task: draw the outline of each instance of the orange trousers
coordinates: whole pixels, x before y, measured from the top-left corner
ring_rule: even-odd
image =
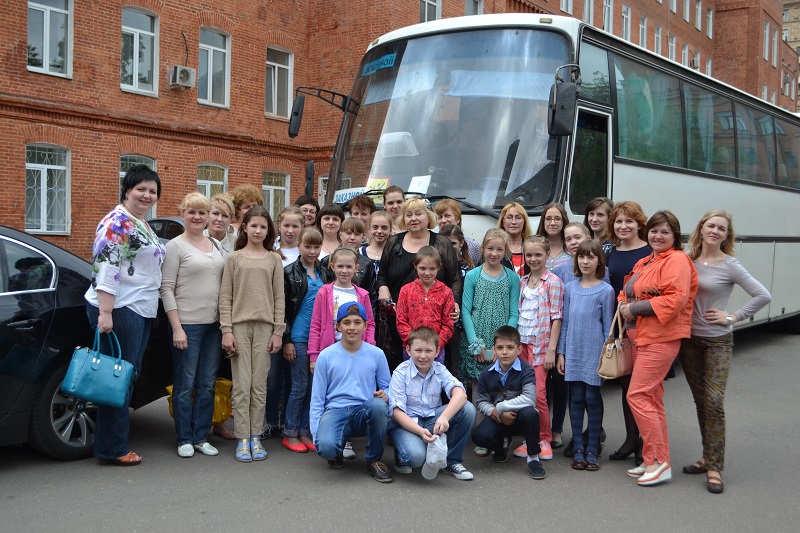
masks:
[[[645,465],[670,461],[670,452],[665,408],[663,400],[664,392],[664,379],[679,352],[680,340],[637,346],[635,330],[627,330],[633,345],[633,370],[627,396],[627,400],[643,440],[642,454]]]
[[[543,365],[533,366],[532,344],[521,344],[522,349],[519,357],[533,367],[535,373],[536,383],[536,400],[535,407],[539,414],[540,430],[540,441],[551,442],[552,438],[550,415],[546,392],[546,383],[548,372]]]

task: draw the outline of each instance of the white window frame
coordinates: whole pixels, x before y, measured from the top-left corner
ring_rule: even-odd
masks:
[[[678,12],[677,11],[677,0],[670,0],[669,7],[670,11],[674,13]]]
[[[766,84],[762,84],[761,96],[762,100],[767,101],[767,97],[768,89]]]
[[[770,25],[769,21],[764,21],[763,45],[763,59],[769,62],[769,53],[770,45],[769,47],[770,33]],[[764,98],[766,101],[766,96]]]
[[[701,59],[701,55],[699,51],[695,51],[694,54],[693,61],[695,66],[694,67],[695,70],[700,71]]]
[[[72,51],[74,50],[73,33],[73,13],[74,9],[73,0],[67,0],[67,9],[65,10],[37,3],[35,0],[29,0],[27,3],[28,11],[32,10],[41,11],[43,14],[43,21],[42,36],[43,50],[41,51],[42,67],[32,66],[26,62],[28,71],[66,78],[72,78]],[[50,17],[52,12],[65,14],[67,18],[66,39],[66,55],[64,68],[64,72],[51,71],[49,67],[50,59]],[[30,36],[26,34],[26,40]]]
[[[772,66],[777,68],[778,50],[778,43],[779,41],[777,28],[773,28],[772,35]]]
[[[25,231],[32,234],[70,235],[71,229],[71,188],[70,177],[71,155],[70,150],[64,147],[45,143],[33,143],[26,145],[25,210]],[[64,171],[65,175],[64,185],[65,189],[63,210],[64,214],[63,228],[52,230],[48,229],[48,218],[47,213],[49,206],[48,201],[47,170],[57,170]],[[27,221],[27,210],[28,196],[27,175],[30,170],[38,173],[37,181],[39,198],[39,227],[29,227]],[[32,148],[43,148],[60,150],[64,152],[64,165],[33,163],[28,162],[27,151]]]
[[[657,25],[654,30],[654,47],[653,51],[658,54],[662,56],[662,27]]]
[[[590,25],[594,25],[593,17],[594,11],[594,0],[584,0],[583,5],[583,21]]]
[[[140,35],[145,35],[153,37],[153,55],[152,59],[153,77],[153,89],[143,89],[138,86],[139,60],[133,60],[133,75],[134,85],[128,85],[124,84],[120,80],[120,87],[123,91],[152,96],[157,96],[158,91],[159,67],[159,17],[155,14],[145,10],[128,7],[124,7],[123,11],[127,10],[138,12],[153,19],[153,33],[135,28],[127,27],[123,24],[122,29],[122,34],[129,33],[134,35],[134,50],[139,50],[139,45]]]
[[[199,31],[214,33],[221,36],[225,39],[225,48],[221,48],[200,42],[198,56],[203,52],[208,53],[207,95],[208,99],[200,99],[199,85],[201,74],[198,67],[197,79],[198,81],[198,103],[205,105],[217,107],[228,108],[230,100],[230,91],[231,47],[231,35],[216,29],[207,27],[201,27]],[[213,101],[214,95],[212,91],[213,86],[214,52],[220,52],[225,54],[225,74],[224,103],[218,103]]]
[[[200,175],[201,172],[207,172],[211,169],[221,169],[223,172],[222,192],[227,192],[228,188],[228,169],[226,166],[212,162],[204,162],[197,165],[196,170],[196,189],[210,198],[216,193],[212,193],[211,188],[214,185],[219,185],[219,181],[207,179],[207,178]]]
[[[427,22],[431,20],[438,20],[442,18],[442,0],[420,0],[420,22]],[[427,16],[428,9],[427,8],[431,5],[435,6],[436,16],[435,14],[435,19],[428,19]],[[424,4],[425,9],[422,8]]]
[[[713,27],[714,11],[709,8],[706,12],[706,34],[709,39],[713,39]]]
[[[690,0],[683,0],[683,18],[686,22],[690,22]]]
[[[782,40],[785,42],[787,42],[789,37],[789,32],[788,28],[782,28]]]
[[[273,108],[277,112],[270,112],[266,110],[266,96],[265,99],[265,114],[270,117],[274,117],[288,119],[291,113],[294,64],[294,53],[290,50],[275,46],[271,46],[267,48],[267,55],[271,49],[288,55],[288,66],[266,60],[266,65],[267,69],[266,80],[268,86],[271,82],[273,86],[272,103]],[[278,71],[282,69],[287,71],[286,102],[286,110],[278,110],[278,92],[280,88],[278,85]],[[271,80],[269,74],[271,67],[272,73]]]
[[[706,61],[706,75],[711,76],[712,76],[712,60],[711,58],[707,58]]]
[[[123,158],[136,158],[135,164],[145,164],[152,170],[156,171],[157,164],[156,160],[147,156],[140,155],[140,154],[129,153],[127,154],[121,154],[119,159],[120,169],[118,174],[119,178],[119,190],[121,193],[122,187],[122,181],[127,171],[123,170],[122,167]],[[149,209],[145,215],[146,221],[157,217],[156,211],[157,203]]]
[[[784,9],[783,12],[783,22],[789,22],[789,11],[788,9]]]
[[[290,184],[290,174],[281,171],[271,170],[264,170],[262,173],[262,197],[265,207],[274,221],[277,221],[277,217],[281,210],[289,206],[291,189]],[[276,212],[272,212],[276,191],[284,191],[284,201],[282,206]],[[265,183],[267,177],[280,177],[284,178],[284,183],[282,186],[276,185],[270,185]]]
[[[685,43],[682,46],[682,50],[681,63],[685,66],[689,67],[689,52],[688,45],[689,44]]]
[[[468,16],[475,15],[479,15],[484,13],[484,0],[465,0],[465,15]]]
[[[613,33],[613,0],[603,0],[603,30],[609,33]]]
[[[560,0],[560,9],[565,12],[569,14],[573,14],[573,0]]]
[[[676,37],[670,33],[668,36],[668,58],[674,62],[676,58]]]
[[[639,31],[639,45],[643,48],[647,48],[647,17],[643,16],[640,16]]]
[[[772,88],[770,95],[770,104],[771,102],[774,106],[776,102],[776,91],[773,89]]]
[[[695,15],[696,19],[695,22],[695,26],[698,31],[702,31],[702,0],[696,0],[695,9]]]
[[[621,10],[622,21],[621,36],[624,39],[631,42],[631,10],[629,6],[623,4]]]

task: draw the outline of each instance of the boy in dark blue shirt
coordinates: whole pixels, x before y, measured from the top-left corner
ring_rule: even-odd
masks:
[[[472,439],[476,445],[493,451],[493,462],[501,463],[507,460],[512,437],[516,435],[522,435],[528,444],[527,468],[531,479],[545,479],[545,472],[538,457],[539,418],[535,408],[536,392],[535,374],[533,368],[518,357],[521,351],[521,342],[519,333],[514,327],[502,326],[495,332],[493,353],[496,358],[496,362],[480,374],[478,382],[477,410],[487,417],[473,430]]]

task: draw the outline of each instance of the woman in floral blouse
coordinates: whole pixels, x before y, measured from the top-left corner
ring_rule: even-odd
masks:
[[[161,268],[165,255],[165,248],[144,219],[146,212],[157,202],[161,192],[159,175],[143,164],[131,168],[123,178],[120,204],[104,217],[97,228],[93,248],[93,272],[92,283],[85,295],[90,324],[100,329],[101,333],[107,333],[113,329],[119,340],[123,358],[135,366],[134,382],[141,368],[142,358],[149,338],[152,319],[156,317],[161,281]],[[93,454],[102,462],[126,466],[139,464],[143,458],[128,448],[130,390],[122,408],[98,405]],[[101,339],[101,352],[110,353],[107,336]]]

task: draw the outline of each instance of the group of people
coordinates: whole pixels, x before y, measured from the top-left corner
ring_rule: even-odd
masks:
[[[703,447],[702,458],[682,470],[690,474],[705,473],[707,490],[722,493],[725,439],[724,392],[732,354],[732,324],[752,316],[770,301],[770,293],[735,260],[732,215],[712,209],[699,220],[684,252],[679,221],[670,211],[658,211],[648,219],[637,202],[596,198],[588,204],[583,222],[571,222],[560,203],[545,207],[535,233],[523,207],[513,202],[502,209],[498,223],[478,243],[462,233],[460,208],[454,200],[441,200],[432,211],[422,199],[407,199],[399,187],[387,187],[380,212],[370,197],[360,195],[349,202],[349,218],[339,205],[320,206],[306,195],[272,220],[258,188],[246,185],[210,199],[199,193],[188,193],[179,206],[186,232],[163,246],[143,218],[162,193],[158,174],[140,164],[124,177],[120,202],[99,224],[93,249],[94,277],[86,296],[89,321],[105,333],[115,328],[124,356],[138,372],[160,296],[168,318],[175,366],[173,400],[178,455],[219,454],[207,440],[209,432],[236,441],[235,458],[242,463],[267,459],[262,439],[282,433],[282,446],[296,453],[314,451],[336,469],[357,455],[351,439],[366,435],[366,468],[378,482],[392,481],[392,472],[382,461],[386,436],[394,447],[394,472],[406,474],[421,466],[426,478],[441,471],[463,480],[473,479],[462,457],[471,436],[476,454],[502,463],[511,455],[526,458],[526,470],[534,480],[546,477],[542,464],[560,447],[567,408],[573,437],[565,452],[576,470],[598,471],[604,439],[602,381],[597,372],[601,349],[619,314],[632,345],[633,374],[616,379],[622,387],[626,440],[608,459],[621,460],[633,455],[637,464],[626,472],[641,486],[659,485],[672,478],[663,383],[679,358],[696,405]],[[99,406],[94,453],[101,461],[122,465],[138,464],[142,458],[128,447],[128,404],[121,408]],[[215,378],[226,371],[229,360],[233,387],[234,430],[212,423]],[[733,285],[740,285],[752,298],[740,310],[726,310]],[[512,447],[515,435],[525,440]]]

